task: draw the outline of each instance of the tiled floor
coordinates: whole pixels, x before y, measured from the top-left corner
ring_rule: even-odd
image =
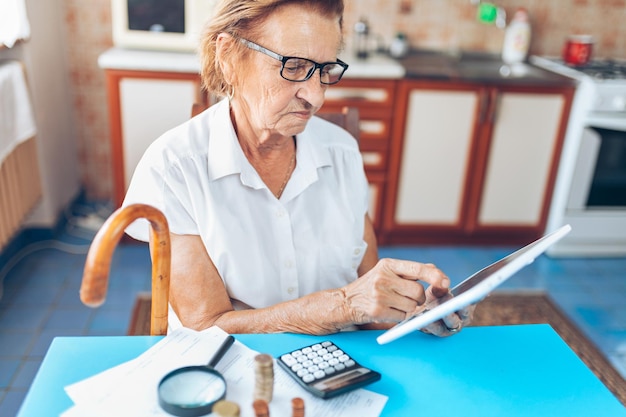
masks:
[[[90,235],[78,237],[68,230],[56,241],[39,242],[26,248],[5,265],[0,266],[0,284],[4,278],[3,292],[0,299],[0,416],[15,416],[53,337],[63,335],[120,335],[126,332],[133,302],[137,293],[150,290],[150,262],[147,247],[139,244],[120,245],[114,255],[106,304],[96,310],[81,305],[78,293]],[[614,259],[553,259],[544,255],[505,284],[505,289],[545,289],[612,362],[619,372],[626,376],[626,258]],[[454,283],[508,253],[516,248],[445,247],[386,247],[380,249],[380,257],[394,257],[434,263],[448,273]]]

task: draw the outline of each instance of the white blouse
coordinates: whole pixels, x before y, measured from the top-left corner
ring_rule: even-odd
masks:
[[[159,208],[166,216],[171,232],[177,234],[200,235],[209,254],[218,271],[231,298],[255,308],[260,308],[300,297],[319,290],[341,287],[357,278],[357,271],[367,247],[364,239],[364,219],[368,203],[368,187],[357,143],[351,135],[337,126],[317,117],[312,117],[303,133],[297,135],[296,167],[280,199],[275,198],[242,152],[229,116],[229,102],[224,100],[181,125],[165,133],[150,146],[137,166],[123,205],[145,203]],[[139,219],[125,231],[136,239],[147,241],[149,222]]]

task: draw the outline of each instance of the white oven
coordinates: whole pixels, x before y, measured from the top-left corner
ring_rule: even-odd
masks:
[[[626,256],[626,62],[605,60],[592,62],[589,66],[580,68],[567,67],[557,60],[533,57],[533,64],[577,79],[579,83],[573,105],[548,224],[549,230],[569,222],[573,231],[550,249],[548,253],[553,256]]]

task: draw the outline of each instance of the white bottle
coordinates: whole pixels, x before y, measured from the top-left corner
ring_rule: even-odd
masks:
[[[512,20],[506,29],[505,34],[502,53],[502,60],[507,64],[513,64],[523,62],[526,58],[530,44],[531,30],[528,15],[525,9],[521,8],[516,11]]]

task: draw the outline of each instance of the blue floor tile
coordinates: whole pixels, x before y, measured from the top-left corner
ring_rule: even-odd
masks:
[[[28,354],[36,337],[36,333],[20,332],[9,332],[0,330],[0,358],[8,358],[22,357]]]
[[[18,412],[25,397],[28,390],[18,389],[11,389],[6,391],[5,391],[0,404],[0,416],[15,416]]]
[[[18,370],[21,364],[21,360],[17,359],[0,359],[0,389],[5,389],[9,387],[11,382]]]
[[[16,375],[16,376],[11,385],[12,389],[24,390],[28,390],[41,364],[41,360],[28,359],[21,362],[21,366]]]

